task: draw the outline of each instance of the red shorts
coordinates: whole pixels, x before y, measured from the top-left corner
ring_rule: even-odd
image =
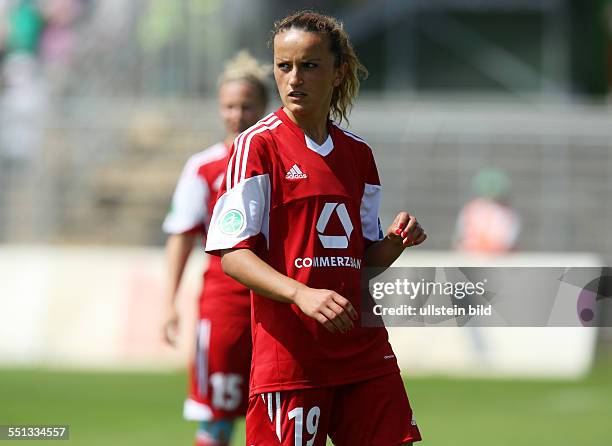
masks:
[[[365,381],[333,387],[285,391],[260,394],[250,398],[247,416],[247,446],[325,446],[328,434],[335,446],[396,446],[408,442],[415,442],[422,439],[412,415],[412,411],[399,372]]]
[[[245,416],[248,404],[248,390],[252,344],[249,318],[240,317],[230,318],[222,317],[211,314],[198,322],[195,358],[191,366],[189,395],[184,406],[184,417],[189,420],[208,421]]]

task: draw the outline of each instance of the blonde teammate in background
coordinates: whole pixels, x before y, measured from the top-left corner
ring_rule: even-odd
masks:
[[[235,418],[246,414],[251,353],[250,316],[250,299],[249,290],[224,274],[219,257],[211,257],[204,278],[205,283],[200,296],[195,358],[192,363],[189,395],[184,406],[185,419],[200,421],[195,442],[196,446],[222,446],[230,443]],[[168,344],[175,345],[179,322],[176,306],[176,298],[185,266],[196,241],[205,234],[234,138],[261,118],[267,105],[268,93],[265,81],[268,70],[260,65],[247,52],[240,52],[226,67],[219,80],[218,98],[220,115],[225,126],[226,135],[224,140],[192,156],[186,163],[173,196],[172,207],[163,224],[164,231],[169,234],[166,245],[167,281],[163,335]]]

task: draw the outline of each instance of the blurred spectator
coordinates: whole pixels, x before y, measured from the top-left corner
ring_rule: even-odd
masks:
[[[44,26],[44,19],[35,0],[13,0],[8,2],[7,9],[5,13],[5,30],[4,49],[6,53],[23,52],[34,55],[38,53],[41,36]]]
[[[63,91],[67,81],[67,77],[74,50],[76,36],[75,35],[74,23],[78,17],[80,10],[80,4],[78,0],[47,0],[44,4],[43,10],[47,21],[42,37],[40,48],[41,59],[45,69],[45,75],[49,80],[55,91],[59,92]]]
[[[34,0],[9,0],[3,2],[0,11],[0,20],[2,20],[4,57],[1,69],[3,83],[0,98],[0,154],[7,163],[14,166],[20,165],[24,166],[35,160],[42,136],[47,99],[45,83],[40,70],[38,57],[41,39],[45,24],[45,19],[39,7],[39,2]]]
[[[457,249],[470,252],[495,253],[509,252],[515,249],[521,227],[520,215],[508,203],[511,186],[509,178],[501,171],[494,169],[483,169],[472,179],[472,187],[477,197],[465,204],[458,217],[454,238]]]
[[[2,167],[0,174],[0,200],[4,203],[0,220],[0,238],[10,239],[24,229],[32,229],[44,219],[31,204],[38,199],[45,199],[40,192],[42,177],[41,150],[48,104],[48,98],[45,80],[41,73],[39,62],[40,43],[45,24],[45,18],[39,7],[40,2],[33,0],[10,0],[4,2],[0,9],[2,56],[2,89],[0,93],[0,163]]]
[[[76,0],[50,0],[45,3],[44,11],[47,22],[42,38],[41,47],[41,55],[47,63],[66,63],[69,61],[74,44],[75,32],[73,25],[79,14],[80,10],[80,3]]]

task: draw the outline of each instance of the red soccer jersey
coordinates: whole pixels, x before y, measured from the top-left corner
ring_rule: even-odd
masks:
[[[182,172],[173,196],[171,209],[164,221],[163,226],[164,231],[169,234],[177,234],[195,231],[205,233],[216,201],[219,188],[224,175],[229,156],[229,149],[222,143],[218,143],[190,157]],[[208,310],[229,316],[249,317],[250,311],[249,290],[224,274],[221,267],[220,257],[210,256],[209,265],[204,274],[205,287],[200,297],[200,316]]]
[[[382,237],[378,217],[381,187],[371,148],[361,139],[329,122],[329,138],[321,147],[307,138],[299,127],[280,109],[241,134],[234,142],[234,148],[213,214],[207,240],[207,251],[214,253],[222,249],[249,248],[278,271],[311,287],[331,289],[348,298],[359,313],[360,307],[360,283],[365,247]],[[330,333],[318,322],[302,313],[297,307],[252,294],[252,313],[253,356],[251,370],[251,395],[273,391],[329,386],[359,381],[399,370],[385,328],[363,328],[358,325],[347,334]]]

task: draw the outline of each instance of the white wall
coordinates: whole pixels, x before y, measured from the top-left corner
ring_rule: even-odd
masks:
[[[155,370],[185,366],[193,347],[192,336],[196,304],[205,259],[201,252],[195,253],[189,264],[179,302],[184,321],[178,350],[165,346],[161,340],[162,296],[164,278],[163,250],[157,248],[0,246],[0,366],[31,366]],[[589,328],[478,328],[426,327],[422,328],[391,328],[390,336],[401,366],[409,374],[424,374],[497,376],[576,377],[587,372],[592,362],[597,331]],[[403,266],[511,265],[542,266],[594,266],[600,263],[593,255],[523,254],[503,259],[465,258],[455,253],[413,250],[406,253],[396,264]]]

